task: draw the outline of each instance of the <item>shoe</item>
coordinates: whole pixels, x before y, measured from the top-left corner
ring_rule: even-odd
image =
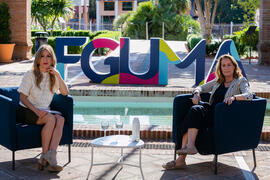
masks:
[[[184,160],[180,165],[176,165],[176,161],[174,159],[173,161],[167,162],[167,163],[162,165],[163,168],[167,170],[172,170],[181,169],[185,169],[187,166]]]
[[[198,153],[198,152],[195,146],[191,148],[188,148],[187,146],[183,148],[176,151],[176,154],[181,155],[187,155],[185,154],[189,155],[193,155]]]
[[[48,171],[51,172],[59,172],[63,170],[63,167],[58,165],[49,165],[47,168]]]
[[[52,150],[48,150],[46,154],[45,153],[43,157],[49,164],[49,165],[47,169],[49,170],[47,171],[54,172],[58,172],[63,170],[63,167],[62,167],[58,165],[57,164],[56,155],[56,151]]]
[[[43,154],[41,154],[40,159],[38,161],[38,169],[41,171],[45,169],[43,168],[48,166],[48,162],[45,160],[43,156],[45,155]]]

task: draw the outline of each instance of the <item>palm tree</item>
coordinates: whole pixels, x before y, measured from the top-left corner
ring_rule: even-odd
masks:
[[[48,27],[51,28],[51,35],[56,21],[59,17],[63,17],[65,18],[70,17],[73,13],[73,5],[71,0],[32,0],[31,7],[31,14],[32,18],[40,24],[45,32],[46,32]]]
[[[72,16],[74,11],[72,1],[70,0],[54,0],[52,1],[51,14],[51,20],[52,18],[51,25],[51,36],[52,34],[55,22],[60,17],[64,17],[64,19],[68,19],[67,18]]]

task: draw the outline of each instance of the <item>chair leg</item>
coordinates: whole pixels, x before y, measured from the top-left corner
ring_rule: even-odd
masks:
[[[71,145],[69,143],[68,148],[68,163],[72,162],[71,161]]]
[[[218,159],[218,155],[215,155],[214,159],[215,163],[214,174],[217,175],[217,171]]]
[[[15,151],[12,151],[12,170],[15,170]]]
[[[253,150],[253,156],[254,164],[254,168],[253,169],[257,168],[256,167],[256,160],[255,149],[253,147],[252,152]]]

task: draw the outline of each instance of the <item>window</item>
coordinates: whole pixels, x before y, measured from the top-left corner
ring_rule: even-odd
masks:
[[[103,16],[103,22],[106,23],[112,23],[115,17],[113,16]]]
[[[104,11],[114,11],[114,2],[104,2]]]
[[[132,11],[132,2],[123,2],[122,5],[122,10],[125,11]]]

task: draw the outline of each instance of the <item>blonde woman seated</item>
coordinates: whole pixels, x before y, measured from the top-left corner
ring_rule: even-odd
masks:
[[[42,153],[40,158],[38,162],[38,168],[42,171],[44,167],[48,167],[48,171],[61,171],[63,168],[57,164],[56,155],[56,151],[62,136],[62,134],[65,118],[58,114],[52,114],[48,112],[50,104],[53,98],[55,92],[58,94],[59,90],[62,95],[68,95],[68,89],[66,85],[61,77],[59,73],[55,68],[56,64],[56,58],[53,50],[51,46],[47,45],[42,45],[36,54],[33,66],[33,69],[26,72],[18,89],[18,91],[20,94],[20,103],[19,107],[17,111],[16,120],[21,123],[43,125],[41,133],[42,143]]]
[[[171,161],[161,166],[167,170],[174,169],[182,169],[186,167],[186,162],[185,160],[187,155],[194,155],[198,152],[195,146],[195,143],[198,132],[201,128],[213,127],[214,119],[214,110],[217,103],[223,102],[229,105],[234,101],[248,100],[252,100],[252,94],[250,90],[249,85],[246,78],[242,76],[241,71],[236,61],[232,56],[228,55],[224,55],[219,58],[217,63],[216,70],[216,79],[209,82],[194,89],[193,94],[195,95],[191,98],[193,105],[184,120],[183,127],[180,127],[183,133],[182,142],[182,148],[176,151],[179,156],[175,161]],[[200,93],[206,93],[211,92],[209,103],[204,103],[203,106],[200,100]]]

